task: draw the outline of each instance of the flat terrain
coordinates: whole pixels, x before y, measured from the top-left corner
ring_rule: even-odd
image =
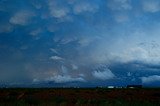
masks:
[[[150,88],[146,89],[119,89],[96,88],[47,88],[16,88],[12,89],[0,89],[0,106],[67,106],[77,105],[84,106],[82,105],[89,106],[137,106],[160,106],[160,89],[157,88],[153,89]]]

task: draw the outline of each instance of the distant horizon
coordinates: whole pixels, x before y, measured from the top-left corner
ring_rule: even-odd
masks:
[[[69,85],[63,84],[65,85],[61,84],[54,84],[56,85],[52,84],[42,83],[40,84],[18,84],[12,85],[2,84],[1,83],[0,88],[6,88],[4,87],[11,88],[72,88],[76,87],[81,88],[95,88],[99,87],[99,88],[103,87],[101,88],[112,87],[110,86],[115,87],[122,87],[127,88],[127,86],[142,86],[142,88],[160,88],[160,86],[154,85],[149,85],[135,84],[118,85],[114,84],[98,85],[94,84],[96,85],[92,84],[94,85],[90,85],[88,84],[87,86],[87,82],[84,86],[83,84],[77,85]]]

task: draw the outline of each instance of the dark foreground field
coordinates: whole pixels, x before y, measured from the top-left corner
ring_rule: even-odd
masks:
[[[76,89],[70,88],[60,89],[62,88],[44,89],[36,89],[38,88],[32,89],[27,88],[23,89],[20,89],[16,88],[14,89],[0,89],[0,106],[66,106],[79,105],[84,106],[82,105],[89,106],[138,106],[160,106],[160,89],[120,89],[90,88],[83,88]]]

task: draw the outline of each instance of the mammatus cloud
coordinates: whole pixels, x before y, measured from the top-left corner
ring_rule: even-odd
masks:
[[[112,10],[131,10],[132,8],[131,3],[130,5],[130,0],[109,0],[107,6]]]
[[[147,84],[149,84],[155,82],[160,82],[160,76],[158,75],[154,75],[146,77],[141,77],[142,83]]]
[[[160,10],[160,1],[158,0],[143,0],[142,4],[143,6],[143,10],[146,12],[152,12],[150,13],[159,12]]]
[[[97,6],[99,5],[94,4],[89,3],[91,2],[85,2],[81,1],[83,2],[79,2],[75,4],[74,5],[73,10],[75,14],[80,14],[84,12],[92,12],[93,13],[97,11],[99,7]]]
[[[106,80],[115,78],[115,76],[111,71],[111,70],[106,67],[105,67],[101,66],[103,67],[99,67],[94,71],[92,73],[93,77],[94,77],[100,80]]]
[[[0,17],[1,21],[0,28],[0,71],[1,79],[5,81],[9,79],[15,79],[21,80],[22,79],[33,80],[33,82],[50,81],[58,83],[80,81],[100,81],[104,82],[105,80],[121,78],[123,80],[132,79],[136,82],[142,74],[150,76],[154,75],[158,75],[160,59],[160,36],[159,38],[160,33],[159,29],[160,25],[160,20],[158,15],[160,4],[158,0],[15,0],[14,2],[11,0],[0,0]],[[101,64],[105,64],[108,66],[98,66],[98,68],[92,69],[95,66]],[[20,73],[14,70],[20,70],[24,76],[19,78]],[[10,77],[3,76],[2,70],[3,71]],[[148,77],[142,77],[144,83]],[[14,78],[9,76],[15,73]],[[118,70],[119,66],[123,66]],[[19,53],[15,51],[21,51]],[[31,64],[27,66],[26,64]]]
[[[36,15],[31,11],[25,10],[21,10],[17,12],[10,18],[9,22],[12,24],[25,26],[24,25],[30,24],[28,23],[30,22],[32,17]]]
[[[69,75],[56,75],[58,76],[49,77],[51,78],[45,80],[50,81],[54,81],[56,83],[61,83],[74,82],[83,82],[86,80],[81,77],[72,77]]]
[[[48,3],[51,16],[57,18],[63,18],[67,17],[69,12],[70,12],[69,8],[63,4],[57,1],[49,0],[48,1]]]
[[[121,23],[125,22],[129,20],[129,16],[128,13],[131,9],[132,10],[131,0],[109,0],[107,3],[107,7],[113,11],[116,11],[112,13],[114,14],[113,15],[114,17],[116,22]]]

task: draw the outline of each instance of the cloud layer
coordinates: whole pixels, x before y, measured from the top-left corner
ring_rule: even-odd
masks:
[[[13,1],[9,0],[0,0],[0,50],[0,83],[3,82],[9,84],[15,84],[27,82],[29,84],[45,82],[63,83],[68,84],[73,82],[88,83],[92,82],[96,85],[98,83],[103,85],[111,83],[119,85],[134,83],[145,83],[154,81],[157,82],[160,75],[160,54],[159,56],[160,48],[160,30],[159,32],[160,22],[159,16],[160,8],[160,2],[157,0],[94,0],[30,0],[17,0]]]

